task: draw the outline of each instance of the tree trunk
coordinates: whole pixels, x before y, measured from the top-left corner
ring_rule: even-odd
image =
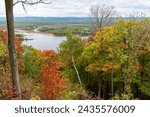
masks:
[[[105,79],[103,79],[104,82],[103,85],[104,83],[103,88],[103,99],[105,99],[105,95],[106,83]]]
[[[5,0],[6,16],[7,22],[8,38],[8,46],[9,54],[10,66],[11,70],[12,84],[14,89],[14,93],[16,94],[19,99],[21,99],[21,91],[19,81],[18,65],[17,62],[16,50],[15,41],[14,27],[14,23],[13,8],[13,0]]]
[[[112,60],[112,64],[111,77],[111,89],[112,91],[111,90],[112,95],[112,99],[114,95],[114,70],[115,72],[114,67],[114,58],[115,60],[114,52],[114,48],[112,46],[113,50],[113,51],[112,55],[113,53],[112,57],[113,56]]]
[[[98,99],[102,98],[101,97],[101,83],[99,81],[98,86]]]
[[[82,85],[81,79],[78,71],[75,63],[73,55],[72,56],[72,62],[76,73],[79,81],[80,85]]]
[[[99,76],[98,87],[98,99],[101,99],[101,92],[102,82],[102,78],[103,77]]]
[[[114,95],[114,82],[113,84],[114,80],[114,67],[112,67],[111,76],[111,83],[112,95],[112,99]]]

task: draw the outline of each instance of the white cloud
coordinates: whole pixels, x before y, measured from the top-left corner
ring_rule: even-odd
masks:
[[[143,12],[144,13],[148,16],[150,16],[150,0],[113,0],[77,0],[51,0],[52,2],[52,3],[48,5],[42,4],[37,5],[33,7],[29,6],[26,7],[28,12],[27,11],[27,15],[20,4],[19,4],[14,7],[14,12],[15,16],[52,16],[64,17],[65,16],[80,16],[80,17],[84,16],[88,16],[89,14],[89,9],[91,5],[103,2],[107,2],[109,1],[109,5],[110,4],[115,6],[117,11],[118,11],[118,15],[125,15],[130,13],[134,10],[135,11]],[[5,9],[4,0],[0,0],[0,16],[5,16]]]
[[[141,12],[146,14],[146,16],[150,16],[150,11],[149,13],[150,9],[150,0],[112,0],[115,1],[114,4],[117,9],[118,13],[121,15],[126,15],[134,11]]]

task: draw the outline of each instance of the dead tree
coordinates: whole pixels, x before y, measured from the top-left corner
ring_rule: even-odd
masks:
[[[131,13],[130,13],[128,17],[130,18],[128,19],[136,20],[140,20],[145,18],[146,16],[146,14],[142,12],[134,11]]]
[[[98,5],[95,5],[91,6],[90,11],[90,18],[94,28],[97,29],[103,29],[103,27],[104,27],[111,24],[113,20],[114,19],[112,19],[115,12],[115,7],[113,6],[108,6],[104,4],[100,5],[96,4]]]

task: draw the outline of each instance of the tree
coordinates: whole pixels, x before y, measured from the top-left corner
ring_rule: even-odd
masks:
[[[144,96],[142,95],[140,96],[144,99],[147,98],[149,96],[150,98],[150,91],[149,93],[150,89],[150,71],[149,73],[150,69],[150,52],[146,50],[143,50],[143,51],[140,57],[139,58],[140,66],[140,70],[139,68],[141,82],[139,84],[139,91],[144,94]]]
[[[109,6],[104,4],[100,5],[96,4],[98,5],[95,5],[91,6],[90,11],[90,18],[92,23],[94,27],[94,28],[98,29],[102,29],[106,26],[110,25],[112,22],[112,18],[115,12],[115,7],[113,6]]]
[[[122,20],[118,21],[115,25],[107,27],[106,27],[102,30],[97,31],[96,33],[93,37],[93,41],[91,41],[87,43],[83,50],[84,61],[87,61],[88,63],[85,70],[86,70],[91,73],[94,77],[95,81],[97,84],[98,97],[101,97],[102,92],[105,92],[104,88],[106,83],[108,88],[106,89],[109,94],[109,92],[113,93],[111,95],[113,99],[114,95],[118,94],[120,95],[120,99],[133,99],[133,94],[134,92],[138,92],[136,86],[139,86],[140,90],[147,95],[149,95],[147,91],[149,90],[149,77],[148,73],[149,69],[148,64],[149,66],[149,55],[147,55],[149,51],[149,33],[148,33],[150,29],[149,26],[149,21],[148,19],[144,19],[139,21],[131,20]],[[140,61],[139,63],[139,59],[140,57]],[[93,77],[90,78],[93,79]]]
[[[17,60],[16,51],[16,47],[14,37],[15,39],[14,28],[14,23],[13,8],[13,0],[5,0],[6,15],[7,21],[8,37],[8,44],[9,56],[11,71],[12,78],[12,82],[14,90],[14,92],[17,96],[17,98],[18,96],[20,100],[21,98],[21,91],[19,81],[18,65]]]
[[[111,79],[111,94],[113,98],[114,92],[114,76],[115,72],[120,68],[119,60],[118,62],[119,57],[117,54],[119,49],[117,46],[117,44],[119,40],[116,39],[114,33],[114,27],[107,27],[102,31],[97,31],[96,35],[94,37],[94,41],[88,44],[87,45],[84,49],[83,54],[88,61],[89,63],[86,68],[87,71],[93,74],[96,74],[96,78],[95,81],[97,81],[98,85],[98,98],[101,98],[101,92],[103,92],[103,99],[105,96],[105,83],[101,83],[103,82],[106,82],[106,80],[110,80],[106,78],[110,77]]]
[[[62,94],[64,93],[67,87],[66,86],[65,81],[62,77],[60,70],[61,65],[62,63],[58,60],[60,60],[58,54],[51,50],[49,51],[46,50],[42,52],[42,55],[45,62],[41,67],[40,74],[40,79],[43,86],[43,94],[44,94],[43,98],[46,99],[52,99],[52,100],[56,99],[60,99]]]
[[[16,98],[13,92],[12,81],[10,76],[11,72],[10,74],[9,60],[8,60],[9,58],[7,46],[7,32],[0,29],[0,92],[3,99],[6,98],[4,99],[9,99]],[[22,41],[16,37],[15,40],[16,47],[17,51],[18,62],[19,66],[19,70],[22,70],[22,66],[23,64],[22,59],[22,55],[24,51],[22,44]]]
[[[73,71],[75,71],[77,77],[80,84],[81,86],[82,84],[82,83],[78,68],[77,67],[76,61],[80,54],[82,49],[82,45],[81,41],[82,42],[80,37],[78,36],[74,36],[69,32],[67,35],[67,40],[63,41],[60,45],[59,50],[60,55],[63,62],[64,63],[65,63],[66,68],[69,68],[69,70],[72,70],[72,66],[73,67]]]
[[[35,49],[30,46],[26,46],[28,47],[25,47],[25,51],[24,53],[23,60],[25,64],[23,72],[23,76],[24,74],[25,78],[32,79],[37,79],[39,78],[41,65],[43,64],[43,59],[42,61],[43,56],[41,56],[41,51]]]
[[[21,99],[21,91],[19,81],[18,65],[17,61],[16,48],[15,41],[14,37],[15,39],[14,26],[14,22],[13,7],[15,5],[18,3],[22,3],[23,8],[25,9],[25,5],[34,5],[40,3],[45,3],[43,4],[47,3],[43,0],[17,0],[14,4],[14,0],[5,0],[6,16],[7,21],[8,37],[8,43],[9,57],[11,70],[12,82],[15,94],[16,94],[19,99]]]
[[[138,20],[144,19],[146,16],[147,15],[142,12],[134,11],[133,12],[129,14],[129,19]]]

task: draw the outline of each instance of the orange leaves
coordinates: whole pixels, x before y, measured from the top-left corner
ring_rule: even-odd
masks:
[[[87,71],[92,72],[96,71],[100,71],[100,66],[96,64],[92,63],[94,64],[90,64],[87,68]]]
[[[11,81],[12,83],[10,76],[10,72],[8,71],[4,73],[3,74],[2,79],[1,76],[0,77],[1,78],[0,83],[0,99],[11,99],[14,94],[13,91],[13,87]]]
[[[120,69],[120,64],[116,64],[112,65],[112,63],[110,64],[107,63],[103,65],[102,71],[106,72],[112,69],[113,68],[116,70]]]
[[[118,46],[124,49],[127,49],[128,47],[128,45],[122,42],[123,43],[119,43]]]
[[[24,49],[22,45],[22,41],[18,38],[16,36],[15,41],[17,49],[17,54],[22,54],[24,51]]]
[[[37,50],[29,47],[27,48],[26,49],[26,53],[24,58],[26,64],[25,69],[25,75],[29,78],[33,79],[36,83],[34,84],[37,86],[39,82],[39,86],[38,89],[36,89],[32,95],[29,94],[29,96],[34,97],[38,95],[42,99],[49,99],[53,100],[56,99],[60,99],[62,95],[62,94],[65,90],[66,89],[66,85],[64,80],[61,76],[60,68],[62,63],[60,62],[58,54],[55,51],[51,50],[47,50],[41,51],[43,50]],[[29,88],[30,90],[33,86],[30,85],[31,88]],[[36,92],[39,91],[39,93]],[[33,99],[35,98],[30,98]]]
[[[145,69],[141,66],[143,65],[137,64],[136,67],[139,72],[143,72],[144,70]]]
[[[106,72],[111,69],[112,69],[112,65],[108,64],[104,64],[104,67],[103,65],[102,71]]]
[[[0,96],[4,98],[4,97],[7,98],[12,98],[14,94],[13,93],[12,81],[10,75],[11,74],[10,71],[8,58],[9,58],[8,50],[7,45],[7,32],[1,29],[0,30],[0,43],[5,46],[3,47],[2,51],[1,49],[2,53],[5,53],[5,56],[1,56],[2,63],[1,61],[0,63],[0,67],[4,68],[2,75],[0,73]],[[15,38],[16,45],[17,51],[18,62],[20,69],[21,67],[21,66],[23,63],[22,59],[22,55],[24,51],[22,44],[22,41],[17,38]]]
[[[87,67],[87,71],[93,72],[96,71],[101,71],[101,70],[105,72],[107,72],[111,70],[113,68],[116,70],[120,69],[121,65],[120,67],[120,64],[116,64],[112,65],[112,63],[108,64],[109,63],[104,64],[102,67],[97,64],[93,64],[95,63],[91,64]]]
[[[22,42],[19,38],[15,37],[15,41],[17,49],[17,54],[22,54],[24,50],[23,45],[22,47]],[[0,30],[0,41],[3,41],[4,44],[7,45],[7,32],[1,29]]]
[[[66,87],[64,80],[64,79],[61,78],[61,72],[59,70],[61,65],[59,61],[58,61],[59,59],[57,54],[53,51],[43,51],[43,53],[46,57],[46,61],[44,65],[42,65],[41,69],[40,73],[41,72],[40,78],[43,85],[43,92],[46,99],[59,99],[62,93],[65,91]]]
[[[104,32],[104,30],[97,30],[96,33],[100,33]]]
[[[0,40],[1,40],[6,43],[7,39],[7,33],[1,29],[0,30]]]

